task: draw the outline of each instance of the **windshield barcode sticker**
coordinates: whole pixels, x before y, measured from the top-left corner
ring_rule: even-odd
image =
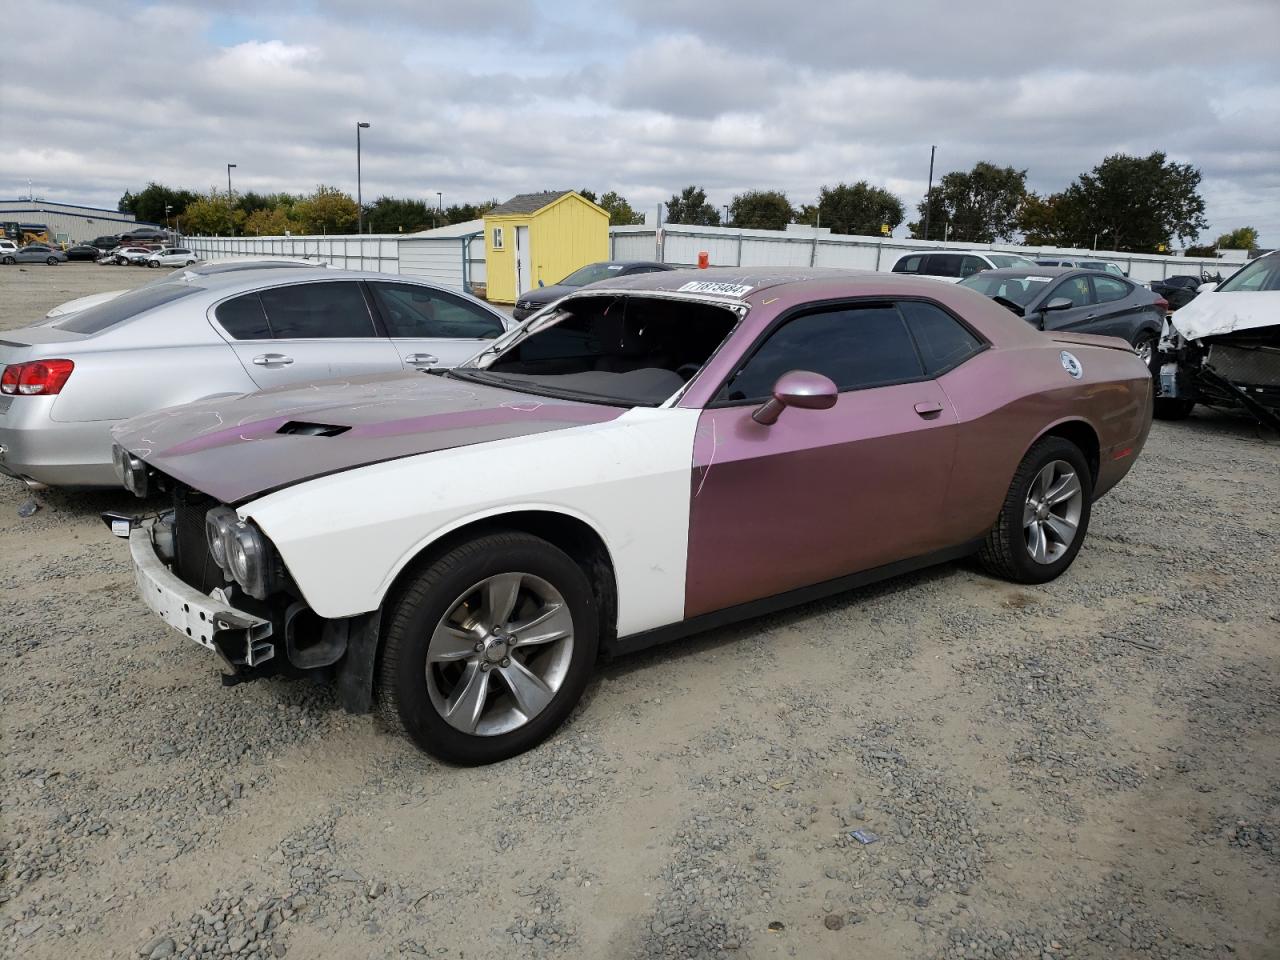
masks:
[[[710,281],[691,281],[678,288],[678,292],[688,292],[712,294],[736,297],[741,297],[754,288],[750,285]]]

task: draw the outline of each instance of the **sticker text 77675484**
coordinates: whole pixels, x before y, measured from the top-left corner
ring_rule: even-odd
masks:
[[[722,296],[741,297],[754,288],[752,285],[710,281],[689,281],[678,288],[678,292],[689,292],[722,295]]]

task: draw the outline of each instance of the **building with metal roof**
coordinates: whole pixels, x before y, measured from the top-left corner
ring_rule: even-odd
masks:
[[[35,198],[0,199],[0,224],[16,226],[19,230],[23,228],[46,227],[51,241],[70,243],[88,241],[100,236],[121,234],[138,227],[159,225],[138,221],[133,214],[85,205],[56,202]]]

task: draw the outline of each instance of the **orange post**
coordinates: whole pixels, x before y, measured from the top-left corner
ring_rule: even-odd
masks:
[[[707,269],[709,266],[709,253],[706,251],[701,251],[698,255],[698,269]]]

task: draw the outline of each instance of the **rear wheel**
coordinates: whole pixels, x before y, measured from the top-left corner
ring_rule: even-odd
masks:
[[[16,263],[16,259],[12,256],[4,256],[1,262],[5,265],[13,265]]]
[[[379,702],[384,717],[398,723],[421,748],[443,761],[471,766],[501,760],[530,749],[554,732],[579,700],[592,670],[598,647],[598,607],[585,573],[567,554],[540,538],[513,532],[486,535],[447,552],[411,580],[391,607],[379,665]]]
[[[57,257],[51,256],[45,259],[48,265],[54,266],[58,265],[59,261]]]
[[[1037,442],[1026,455],[1016,471],[1000,513],[979,554],[981,562],[994,574],[1020,583],[1041,583],[1054,579],[1066,570],[1074,560],[1086,535],[1091,512],[1092,479],[1085,456],[1076,445],[1061,437],[1046,437]]]
[[[1155,377],[1158,373],[1158,369],[1156,357],[1156,348],[1157,338],[1150,331],[1139,333],[1133,344],[1135,351]]]

